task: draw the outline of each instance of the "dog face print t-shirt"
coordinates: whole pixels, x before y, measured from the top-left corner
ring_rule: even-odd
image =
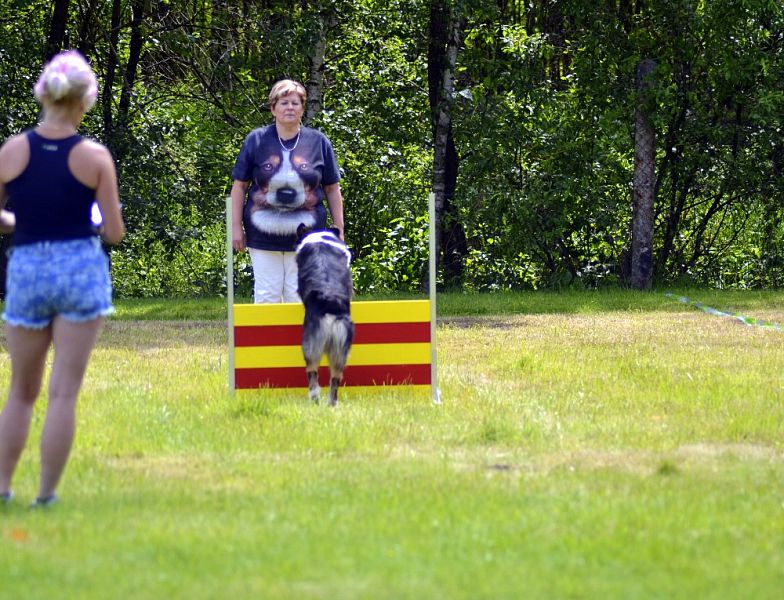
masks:
[[[243,219],[247,246],[261,250],[294,251],[297,243],[296,229],[302,223],[309,227],[324,228],[326,223],[325,193],[322,186],[337,183],[340,178],[339,169],[332,146],[327,137],[317,130],[301,127],[298,137],[288,140],[279,140],[274,124],[253,130],[246,138],[232,171],[233,180],[251,181],[244,206]]]

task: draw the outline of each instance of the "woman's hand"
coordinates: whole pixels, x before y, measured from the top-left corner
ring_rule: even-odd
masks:
[[[15,229],[15,214],[5,209],[0,209],[0,233],[12,233]]]
[[[241,224],[232,226],[232,246],[235,251],[244,251],[246,247],[245,236],[244,231]]]
[[[333,225],[340,233],[339,238],[344,242],[344,216],[342,192],[339,183],[334,183],[323,186],[327,199]]]
[[[245,197],[251,181],[244,181],[234,180],[232,186],[230,193],[232,218],[232,246],[235,251],[244,251],[246,248],[246,240],[242,222]]]

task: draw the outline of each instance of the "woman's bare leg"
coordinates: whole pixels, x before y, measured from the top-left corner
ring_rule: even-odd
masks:
[[[75,410],[77,397],[80,390],[90,355],[104,319],[99,318],[83,323],[74,323],[56,316],[52,326],[52,338],[54,349],[54,360],[49,385],[49,402],[41,442],[41,470],[40,485],[38,498],[46,498],[53,494],[59,482],[69,456],[75,432]]]
[[[7,402],[0,416],[0,494],[8,492],[13,475],[28,437],[33,407],[41,388],[47,353],[52,337],[52,326],[40,330],[11,326],[6,326],[6,337],[12,365],[11,382]]]

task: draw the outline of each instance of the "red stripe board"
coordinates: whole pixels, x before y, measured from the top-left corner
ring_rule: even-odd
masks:
[[[425,343],[430,342],[430,322],[411,322],[409,323],[360,323],[355,325],[355,334],[353,343],[358,344],[389,343]]]
[[[266,326],[234,326],[234,337],[235,347],[270,346],[278,346],[297,345],[301,344],[303,327],[302,325],[270,325]]]
[[[430,322],[411,322],[409,323],[355,323],[355,334],[353,343],[358,344],[389,343],[425,343],[430,342]],[[301,345],[303,325],[269,325],[267,326],[234,326],[235,347]]]
[[[395,365],[347,366],[344,375],[342,385],[347,386],[406,385],[431,385],[431,365]],[[262,368],[239,368],[235,370],[235,389],[254,389],[262,387],[289,388],[307,388],[306,372],[304,367]],[[319,367],[319,382],[322,387],[329,386],[329,367]]]

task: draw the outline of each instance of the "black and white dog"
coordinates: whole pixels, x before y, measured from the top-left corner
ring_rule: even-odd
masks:
[[[297,230],[299,242],[296,251],[298,270],[298,292],[305,308],[304,326],[302,346],[306,367],[310,399],[318,404],[320,392],[318,381],[318,367],[322,356],[327,353],[330,369],[330,383],[329,404],[335,406],[338,400],[338,391],[354,336],[354,324],[350,315],[350,306],[353,293],[353,285],[350,267],[351,255],[345,244],[339,239],[337,230],[312,230],[301,224]]]

